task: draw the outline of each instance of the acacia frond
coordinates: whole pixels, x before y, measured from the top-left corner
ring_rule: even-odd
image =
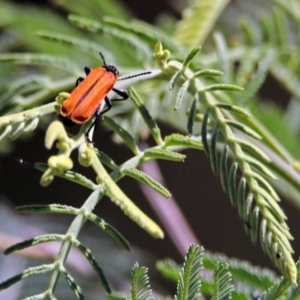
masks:
[[[246,226],[246,231],[250,233],[252,241],[256,243],[259,224],[260,222],[260,237],[263,249],[267,252],[272,260],[281,271],[293,282],[295,282],[295,271],[294,262],[291,255],[293,251],[288,240],[292,239],[285,221],[286,217],[282,210],[277,203],[279,198],[275,191],[260,173],[270,176],[274,176],[262,163],[262,156],[258,157],[250,156],[244,152],[245,148],[239,139],[235,138],[235,133],[231,130],[221,111],[217,110],[215,106],[210,106],[206,113],[207,117],[203,120],[202,135],[202,140],[204,144],[204,148],[209,153],[213,169],[216,174],[218,167],[216,145],[217,135],[221,135],[225,145],[220,166],[220,170],[224,191],[228,190],[231,202],[235,206],[237,206],[241,217],[244,221]],[[229,147],[234,160],[228,173],[227,169],[227,159],[228,155],[226,152]],[[216,123],[212,126],[213,132],[209,142],[206,137],[210,134],[207,125],[208,117]],[[239,127],[245,135],[248,133],[243,127]],[[252,149],[258,153],[256,146],[252,145]],[[248,199],[255,199],[255,206],[252,200],[248,203]],[[261,214],[262,220],[258,221]],[[237,171],[239,167],[241,175]],[[246,184],[248,191],[246,193]]]
[[[150,61],[152,52],[150,47],[144,42],[137,37],[123,30],[120,30],[117,26],[115,27],[107,24],[103,24],[97,21],[92,20],[85,18],[77,16],[71,15],[68,19],[74,24],[81,28],[84,28],[90,31],[95,32],[101,33],[105,36],[112,38],[125,48],[128,49],[128,53],[133,57],[139,62]]]
[[[149,278],[147,274],[147,268],[143,267],[139,267],[138,263],[136,263],[133,268],[131,274],[132,287],[131,288],[131,294],[132,300],[149,300],[149,298],[152,294],[152,290],[151,290],[149,282]]]
[[[260,23],[253,27],[251,21],[244,20],[242,24],[242,32],[250,46],[257,48],[268,49],[268,52],[272,53],[272,64],[270,64],[269,69],[272,75],[293,95],[299,100],[300,95],[298,87],[300,80],[299,76],[300,62],[298,52],[300,42],[299,37],[299,33],[292,28],[298,28],[299,16],[294,15],[297,10],[290,9],[295,5],[297,6],[296,2],[290,1],[288,6],[281,0],[275,1],[282,7],[286,9],[287,13],[282,10],[275,8],[271,14],[265,15],[261,18]],[[255,60],[251,59],[254,63],[260,61],[258,56]],[[295,22],[293,22],[288,14],[293,15]]]
[[[167,56],[160,43],[156,48],[156,55],[162,69],[167,74],[172,70],[173,74],[181,73],[180,85],[190,80],[189,90],[192,94],[197,95],[200,102],[206,108],[203,119],[201,133],[202,140],[204,151],[210,156],[213,172],[221,172],[221,179],[224,191],[228,191],[232,205],[237,206],[241,217],[244,220],[246,231],[250,233],[252,241],[256,243],[259,225],[260,227],[260,238],[263,250],[267,253],[273,262],[292,283],[296,283],[296,270],[295,263],[292,257],[293,250],[290,244],[292,237],[288,229],[286,222],[286,217],[282,210],[278,204],[279,198],[275,191],[260,173],[271,176],[271,173],[263,164],[270,161],[266,154],[253,144],[252,140],[246,136],[258,139],[259,135],[250,130],[241,123],[236,123],[220,108],[218,96],[223,89],[223,84],[219,85],[215,83],[213,90],[219,90],[219,94],[209,93],[212,89],[208,87],[198,78],[194,78],[194,73],[189,69],[185,69],[184,65],[176,61],[171,61],[167,62]],[[221,158],[221,163],[219,164],[216,144],[218,141],[223,148],[223,154]],[[228,151],[229,149],[233,159],[229,173],[227,170],[227,165]],[[237,131],[242,133],[243,139],[237,137]],[[235,86],[225,85],[232,90],[237,90]],[[259,220],[260,215],[263,218]]]
[[[217,262],[214,272],[214,295],[213,300],[228,300],[232,299],[231,294],[233,290],[233,285],[231,284],[232,278],[232,276],[229,270],[229,266],[227,263],[223,263]]]
[[[229,1],[227,0],[195,0],[193,4],[189,6],[184,10],[183,14],[183,18],[178,24],[177,29],[174,34],[174,38],[179,44],[191,47],[202,45],[208,34],[215,24],[216,21],[222,11]]]
[[[86,53],[90,55],[93,54],[98,56],[99,48],[103,53],[104,51],[106,56],[109,55],[109,51],[105,51],[102,49],[106,47],[97,43],[81,37],[72,36],[64,34],[45,31],[39,31],[38,30],[37,35],[44,39],[60,43],[65,44]]]
[[[200,289],[201,285],[200,272],[202,268],[203,248],[193,245],[191,245],[188,250],[186,256],[184,264],[182,270],[180,274],[180,279],[177,286],[177,293],[174,300],[196,300],[200,295]]]
[[[121,2],[117,0],[108,1],[104,1],[92,0],[88,2],[74,1],[71,2],[63,0],[54,0],[55,4],[63,8],[69,12],[79,14],[83,16],[86,16],[99,19],[99,17],[107,15],[122,19],[129,19],[131,16],[131,14],[125,5]]]
[[[203,266],[205,269],[214,270],[216,262],[220,262],[229,264],[229,269],[231,274],[234,281],[239,283],[240,286],[246,286],[250,287],[250,289],[263,291],[269,288],[278,278],[274,272],[265,268],[263,268],[251,265],[248,261],[242,261],[234,258],[230,258],[222,254],[207,252],[209,251],[205,251],[203,258]],[[251,291],[248,292],[251,293]]]
[[[53,55],[42,54],[30,53],[11,53],[7,54],[0,54],[0,61],[8,62],[12,62],[22,64],[27,64],[32,65],[37,64],[49,66],[54,67],[56,68],[72,74],[72,75],[81,73],[81,71],[77,64],[65,57],[61,57]]]
[[[130,33],[144,41],[152,48],[154,47],[158,40],[165,44],[170,50],[177,52],[179,47],[171,38],[157,27],[152,27],[151,25],[141,21],[133,20],[129,22],[109,17],[104,17],[103,22],[107,25],[125,32]]]
[[[259,298],[261,300],[269,300],[278,299],[284,295],[285,295],[285,297],[281,299],[290,300],[294,300],[298,299],[300,293],[299,284],[297,285],[291,286],[289,281],[285,278],[281,278],[274,282],[272,286],[267,289]],[[300,265],[299,260],[296,265],[297,269],[297,278],[299,278],[300,270]]]

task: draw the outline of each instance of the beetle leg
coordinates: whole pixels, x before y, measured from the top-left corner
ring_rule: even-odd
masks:
[[[83,77],[79,77],[76,81],[75,85],[76,87],[85,79]]]
[[[81,77],[79,77],[76,81],[75,87],[76,85],[76,87],[86,78]],[[91,71],[91,68],[87,67],[85,67],[84,70],[87,76]]]
[[[107,108],[105,110],[101,110],[101,104],[98,108],[94,116],[94,120],[90,127],[89,128],[86,133],[86,138],[89,143],[92,143],[92,141],[89,137],[89,134],[92,128],[94,128],[94,132],[95,131],[98,124],[100,115],[101,115],[110,110],[112,106],[111,100],[107,97],[104,98]]]
[[[91,68],[87,67],[85,67],[84,70],[87,76],[91,71]]]
[[[112,90],[117,94],[123,98],[120,98],[112,99],[109,101],[122,101],[128,99],[129,97],[128,93],[125,91],[114,88]]]

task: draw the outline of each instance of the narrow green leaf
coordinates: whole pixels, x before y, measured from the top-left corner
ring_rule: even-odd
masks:
[[[221,157],[220,166],[220,170],[221,182],[224,192],[228,192],[229,187],[228,184],[228,170],[227,163],[229,148],[230,147],[226,144],[223,149]]]
[[[179,89],[177,94],[176,97],[175,105],[174,109],[177,110],[179,109],[186,93],[189,86],[191,82],[190,80],[186,80]]]
[[[254,21],[253,21],[249,19],[243,18],[239,23],[241,31],[243,35],[245,43],[252,46],[256,45],[260,42],[262,38],[259,30],[256,30]]]
[[[246,118],[250,118],[251,116],[247,111],[237,106],[229,104],[222,103],[218,103],[214,105],[220,108],[228,110],[241,116]]]
[[[69,206],[57,204],[50,204],[48,205],[29,205],[19,206],[15,208],[16,212],[21,213],[48,213],[46,214],[53,213],[59,213],[74,214],[74,215],[78,214],[79,210],[79,209]]]
[[[122,170],[122,174],[129,176],[145,184],[163,196],[167,198],[169,198],[171,197],[171,193],[163,186],[158,182],[145,173],[135,168],[128,168],[130,169],[126,169]]]
[[[94,149],[97,156],[101,162],[102,163],[107,166],[111,169],[113,170],[114,169],[118,167],[114,161],[105,153],[95,148]]]
[[[241,91],[245,90],[241,87],[236,85],[226,84],[213,84],[204,87],[199,90],[199,92],[219,91],[223,90],[232,91]]]
[[[217,140],[219,132],[219,125],[216,125],[212,134],[211,140],[209,153],[211,162],[212,169],[214,174],[217,175],[218,173],[218,162],[217,147],[216,149],[217,144]]]
[[[268,42],[273,45],[276,45],[278,40],[278,33],[275,26],[274,22],[273,15],[269,14],[270,15],[264,14],[260,19],[260,25],[264,36],[265,42]]]
[[[242,93],[240,98],[241,98],[242,103],[247,103],[258,91],[264,82],[270,67],[271,62],[274,55],[272,51],[269,51],[266,57],[261,60],[259,64],[256,72],[252,74],[251,78],[246,87],[244,93]]]
[[[101,218],[92,213],[91,213],[87,215],[88,219],[98,226],[106,232],[121,246],[128,251],[131,251],[131,248],[129,243],[125,237],[116,229],[113,226],[106,222]]]
[[[242,132],[251,137],[258,140],[262,139],[262,137],[257,133],[249,127],[239,122],[238,122],[231,120],[225,120],[226,124],[237,129]]]
[[[12,131],[9,136],[8,135],[9,140],[14,140],[16,139],[22,134],[25,127],[25,122],[21,122],[19,123],[14,125]]]
[[[118,244],[128,251],[131,251],[131,248],[129,243],[127,239],[117,230],[111,225],[107,223],[106,222],[104,230],[112,237],[114,238],[114,240],[118,242]]]
[[[200,51],[201,47],[196,47],[192,49],[189,53],[185,59],[183,63],[183,69],[185,70],[189,65],[198,52]]]
[[[251,166],[255,168],[261,173],[267,177],[271,179],[275,180],[277,179],[275,175],[265,166],[257,160],[254,158],[249,156],[245,156],[244,158]]]
[[[83,300],[84,300],[84,295],[82,294],[80,286],[77,284],[76,283],[74,279],[70,274],[70,273],[65,270],[67,269],[61,268],[60,267],[60,272],[64,275],[68,284],[78,299]]]
[[[156,268],[161,274],[167,278],[173,280],[171,281],[177,282],[180,280],[180,276],[181,268],[176,262],[170,259],[165,259],[156,262]]]
[[[198,71],[194,73],[193,78],[198,78],[202,76],[223,76],[224,73],[218,70],[208,69],[205,69]]]
[[[151,148],[144,151],[144,159],[161,159],[168,160],[172,161],[183,162],[186,156],[182,154],[164,149]]]
[[[273,262],[277,261],[275,259],[273,248],[274,241],[273,237],[273,233],[269,231],[267,235],[267,237],[265,247],[267,251],[266,252]]]
[[[129,95],[135,105],[141,114],[150,131],[150,132],[157,144],[161,144],[162,140],[160,130],[158,126],[151,116],[146,107],[137,93],[134,88],[130,87],[128,90]]]
[[[140,152],[136,143],[131,135],[124,129],[116,123],[113,119],[106,116],[103,117],[103,122],[109,127],[115,131],[122,139],[131,150],[133,153],[137,155]]]
[[[188,134],[191,135],[192,135],[193,131],[194,120],[197,106],[198,101],[197,96],[193,101],[191,108],[189,113],[187,126]]]
[[[197,140],[196,137],[187,137],[180,134],[171,134],[165,138],[165,148],[168,147],[175,146],[180,147],[191,148],[201,150],[203,149],[203,146],[200,140]]]
[[[266,219],[262,219],[260,227],[260,238],[261,246],[264,252],[267,252],[266,246],[266,242],[268,230],[268,228]]]
[[[246,200],[246,191],[247,183],[245,178],[243,176],[240,180],[238,187],[237,202],[238,210],[240,218],[244,218],[244,207]]]
[[[263,161],[263,162],[268,163],[271,161],[269,157],[261,150],[257,147],[253,145],[253,144],[246,141],[242,139],[236,138],[233,139],[243,148],[243,149],[252,154],[256,157]]]
[[[227,41],[223,34],[221,32],[217,31],[218,32],[214,32],[213,37],[216,45],[217,55],[219,65],[219,69],[224,72],[224,81],[231,81],[233,76],[233,65],[231,61],[228,56],[228,50]]]
[[[183,71],[182,70],[178,70],[172,77],[169,84],[169,89],[172,90],[173,90],[179,78],[182,74]],[[178,109],[179,108],[181,103],[180,102],[179,104],[177,99],[175,106],[175,109]]]
[[[29,120],[25,126],[24,130],[23,131],[24,133],[28,133],[31,132],[36,129],[37,126],[39,122],[39,118],[34,118],[30,120],[30,122]]]
[[[13,128],[12,125],[10,125],[0,128],[0,141],[2,141],[4,139],[11,133]]]
[[[245,227],[244,225],[246,233],[249,234],[251,231],[251,220],[252,206],[254,199],[253,194],[251,193],[249,193],[247,197],[246,202],[244,208],[244,218],[243,216]]]
[[[46,235],[41,235],[34,238],[23,241],[12,246],[6,249],[4,252],[5,255],[8,255],[15,251],[19,251],[32,246],[44,243],[56,241],[63,241],[65,238],[65,236],[60,234],[44,234]]]
[[[201,131],[201,136],[202,140],[203,148],[206,154],[209,155],[209,145],[207,139],[207,133],[208,131],[207,126],[210,112],[210,108],[207,108],[207,110],[205,112],[203,119]]]
[[[96,186],[93,181],[92,181],[86,177],[79,173],[69,170],[70,171],[66,171],[62,174],[56,176],[58,176],[81,185],[87,188],[94,190],[96,187]],[[44,163],[38,163],[35,163],[34,168],[35,168],[43,172],[44,172],[48,169],[48,165]]]
[[[1,283],[0,284],[0,290],[2,290],[22,280],[23,279],[27,278],[30,276],[37,275],[52,271],[54,267],[54,265],[52,264],[45,264],[36,267],[32,267],[28,268],[22,272],[17,275],[14,276]]]
[[[270,210],[273,214],[278,220],[280,222],[282,222],[287,219],[287,218],[282,209],[278,204],[278,203],[266,190],[259,187],[256,190],[256,192],[264,198],[268,207],[270,208]],[[258,174],[257,176],[259,176]]]
[[[83,245],[77,240],[72,240],[72,244],[78,248],[87,259],[90,263],[96,272],[103,286],[107,293],[111,294],[111,288],[109,283],[103,271],[103,270],[96,260],[91,251]]]
[[[282,9],[276,8],[274,10],[274,18],[277,31],[278,35],[278,41],[280,45],[281,46],[285,47],[290,43],[291,43],[289,39],[291,37],[286,33],[288,33],[290,29],[289,26],[290,24],[287,15]]]
[[[257,173],[253,173],[253,177],[257,180],[261,187],[267,191],[275,200],[275,201],[279,202],[280,200],[279,196],[278,195],[271,185],[261,176]]]
[[[229,188],[229,194],[232,205],[234,206],[237,204],[236,189],[236,179],[238,166],[237,162],[233,162],[230,169],[229,176],[228,184]]]
[[[257,239],[258,226],[259,220],[260,211],[258,206],[256,206],[253,210],[252,212],[250,224],[251,224],[251,239],[252,243],[256,243]]]

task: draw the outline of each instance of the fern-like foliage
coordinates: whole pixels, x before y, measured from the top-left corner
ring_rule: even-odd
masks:
[[[245,106],[251,102],[269,72],[284,85],[294,98],[299,99],[298,85],[299,61],[296,50],[288,51],[291,43],[283,33],[289,29],[286,23],[286,14],[292,14],[297,25],[300,19],[278,0],[287,12],[275,10],[273,14],[261,20],[258,36],[247,22],[241,24],[246,45],[236,49],[227,44],[225,37],[220,32],[214,35],[217,54],[199,53],[200,47],[228,1],[196,1],[186,9],[173,37],[154,27],[139,21],[127,21],[128,14],[121,18],[123,9],[120,5],[114,15],[100,19],[75,15],[79,11],[84,15],[94,15],[94,10],[87,6],[81,11],[81,1],[71,5],[64,1],[56,1],[62,8],[72,12],[68,19],[73,26],[61,32],[52,30],[50,25],[40,29],[38,35],[44,42],[55,45],[48,54],[26,53],[0,54],[0,62],[36,66],[37,73],[32,73],[24,79],[9,79],[0,96],[0,141],[14,140],[21,135],[33,131],[44,116],[59,113],[62,102],[68,97],[77,77],[82,75],[82,65],[77,64],[77,50],[83,53],[86,62],[94,66],[96,53],[106,47],[115,51],[108,51],[107,61],[119,61],[121,75],[114,87],[128,90],[132,102],[114,108],[110,117],[104,115],[102,125],[114,132],[114,139],[124,144],[131,152],[131,157],[118,164],[94,145],[86,141],[86,132],[93,120],[84,124],[76,135],[70,136],[61,122],[56,120],[49,125],[45,138],[45,148],[50,149],[56,143],[57,153],[49,157],[47,164],[37,164],[37,168],[42,171],[41,184],[47,187],[57,176],[91,190],[90,195],[80,208],[56,204],[27,206],[17,209],[24,213],[60,213],[74,215],[74,220],[65,234],[46,234],[17,244],[6,250],[6,254],[38,244],[53,241],[61,242],[60,251],[53,263],[30,268],[0,284],[0,288],[5,288],[27,277],[49,272],[50,279],[45,291],[31,299],[54,298],[57,282],[62,274],[78,299],[83,299],[83,292],[65,265],[71,247],[76,247],[93,267],[108,294],[112,290],[102,268],[90,250],[78,240],[80,230],[86,221],[92,221],[112,237],[126,250],[131,250],[128,241],[113,227],[92,212],[101,199],[106,196],[115,204],[133,221],[153,237],[162,238],[164,234],[159,225],[145,214],[120,188],[116,182],[126,176],[141,182],[167,198],[172,194],[159,182],[137,168],[150,160],[159,159],[175,162],[182,162],[186,156],[180,151],[187,149],[204,150],[210,160],[213,172],[219,175],[224,190],[243,221],[245,229],[254,243],[259,239],[263,249],[286,278],[270,287],[268,280],[254,288],[271,288],[260,296],[264,299],[285,295],[290,299],[299,293],[297,288],[289,289],[291,284],[296,284],[299,273],[292,257],[293,251],[291,244],[292,237],[286,222],[286,217],[279,204],[279,197],[273,187],[276,177],[271,170],[284,177],[296,190],[300,191],[298,178],[275,161],[271,167],[269,154],[280,157],[286,164],[297,166],[288,151],[262,126]],[[192,245],[188,251],[178,284],[176,299],[190,300],[199,298],[201,283],[199,272],[202,266],[202,249]],[[227,262],[221,260],[213,263],[215,281],[202,286],[216,299],[229,299],[237,295],[243,299],[250,294],[233,290],[231,279],[240,269],[229,269]],[[146,269],[135,266],[132,272],[132,299],[145,300],[151,296]],[[79,164],[94,171],[96,179],[92,180],[83,175],[72,171],[75,163],[71,156],[77,149]],[[176,129],[173,133],[163,137],[158,121],[166,122]],[[136,141],[149,137],[153,139],[154,145],[143,150]],[[257,272],[249,272],[244,276],[252,283],[258,280]],[[93,0],[93,7],[103,7],[109,11],[110,4],[98,4]],[[59,50],[58,44],[71,50],[67,55]],[[183,107],[188,115],[170,110],[171,105],[178,111]],[[48,104],[43,103],[56,96],[56,101]],[[116,95],[111,90],[106,96],[112,98]],[[168,81],[170,90],[177,90],[176,95],[168,91]],[[293,49],[297,49],[299,42],[297,38]],[[267,275],[269,280],[273,280],[273,275]],[[95,37],[91,42],[88,34]],[[21,12],[16,9],[16,13],[21,17]],[[153,62],[153,47],[156,66]],[[137,84],[137,90],[130,86]],[[61,76],[62,71],[69,77]],[[25,27],[21,32],[26,33]]]
[[[228,264],[224,263],[217,263],[215,268],[214,275],[214,286],[215,286],[213,299],[216,300],[216,299],[220,300],[231,299],[231,293],[233,290],[233,286],[231,283],[231,275],[228,269],[230,269],[229,268]]]
[[[149,300],[149,296],[150,298],[152,294],[149,283],[149,278],[147,274],[147,269],[144,267],[139,267],[137,263],[136,263],[132,271],[131,276],[132,286],[131,290],[131,294],[132,300]]]
[[[210,32],[220,14],[229,1],[227,0],[216,0],[218,1],[210,0],[200,0],[192,2],[194,3],[185,9],[183,13],[183,17],[180,22],[178,22],[176,30],[174,34],[174,38],[179,44],[191,47],[202,45],[207,36]]]
[[[299,294],[299,286],[291,286],[287,279],[277,277],[272,271],[253,266],[247,262],[229,258],[223,255],[211,253],[202,250],[202,258],[203,266],[202,275],[199,279],[201,283],[200,291],[203,295],[217,299],[237,299],[241,300],[252,299],[294,299],[296,300]],[[157,269],[167,278],[174,282],[179,284],[183,282],[182,277],[182,271],[179,265],[170,259],[168,259],[157,262]],[[297,261],[297,272],[299,275],[299,264]],[[183,285],[188,284],[186,281]]]
[[[177,293],[174,300],[197,300],[200,295],[201,280],[200,279],[200,271],[202,267],[203,248],[201,248],[191,245],[187,253],[183,268],[180,274],[180,279],[178,283],[177,289]]]
[[[250,118],[248,113],[234,106],[219,102],[214,96],[214,92],[227,90],[238,91],[238,87],[225,84],[215,84],[206,86],[197,75],[187,68],[197,51],[193,50],[183,63],[172,61],[168,62],[164,57],[167,52],[159,45],[157,49],[157,57],[160,61],[162,70],[167,73],[170,68],[175,69],[170,85],[174,86],[177,81],[181,86],[188,85],[196,100],[202,103],[206,108],[203,118],[201,134],[204,151],[209,155],[214,173],[220,172],[222,185],[225,192],[229,193],[232,205],[237,206],[239,211],[240,217],[244,220],[246,232],[250,233],[252,241],[256,243],[258,230],[260,227],[260,238],[263,249],[282,272],[295,284],[296,278],[296,268],[292,255],[293,251],[289,241],[292,237],[288,229],[285,215],[278,204],[279,196],[264,177],[275,179],[274,175],[263,165],[271,160],[257,147],[247,137],[260,140],[260,136],[249,127],[239,122],[234,121],[228,112],[237,113],[246,118]],[[223,145],[222,155],[219,163],[217,149],[217,143],[220,139]],[[228,160],[229,150],[233,160],[228,171]],[[177,97],[181,103],[183,96],[180,88]],[[179,76],[185,77],[179,83]],[[263,220],[258,220],[261,215]],[[241,175],[237,172],[239,168]]]

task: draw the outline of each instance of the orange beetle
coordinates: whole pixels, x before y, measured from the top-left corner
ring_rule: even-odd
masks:
[[[84,69],[87,76],[86,78],[79,77],[76,81],[76,87],[62,105],[60,111],[66,125],[77,124],[82,124],[88,121],[95,116],[95,120],[89,128],[86,134],[87,140],[90,141],[88,135],[91,129],[97,126],[99,117],[102,114],[108,111],[112,106],[112,101],[120,101],[125,100],[129,97],[127,92],[113,87],[118,78],[119,73],[118,69],[114,66],[106,64],[103,54],[99,52],[103,62],[103,66],[93,69],[86,67]],[[108,99],[107,94],[112,90],[122,98],[116,99]],[[105,103],[108,107],[104,110],[103,110]]]

